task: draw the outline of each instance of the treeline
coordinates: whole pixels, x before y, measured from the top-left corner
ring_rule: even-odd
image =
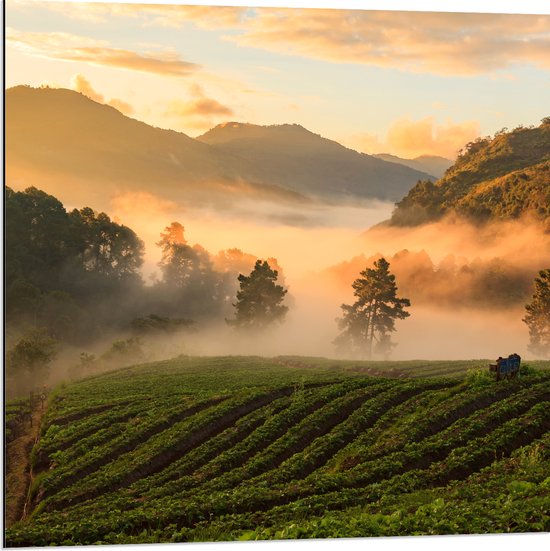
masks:
[[[479,258],[468,260],[451,254],[435,263],[425,251],[415,251],[403,250],[387,257],[391,263],[392,269],[399,281],[399,288],[417,305],[433,306],[439,308],[450,308],[497,309],[517,307],[523,307],[532,292],[534,278],[539,270],[530,262],[514,262],[501,258],[483,259]],[[364,254],[326,270],[327,275],[339,284],[347,286],[364,266],[372,264],[381,257],[377,255],[367,258]]]
[[[55,197],[33,188],[17,193],[7,186],[5,193],[6,314],[8,335],[30,327],[44,327],[57,339],[75,344],[85,343],[100,337],[102,333],[120,325],[124,318],[133,313],[133,305],[143,286],[139,270],[143,262],[144,245],[132,230],[113,221],[104,213],[95,213],[91,208],[75,209],[69,213]]]
[[[101,359],[105,364],[124,353],[139,356],[141,338],[168,335],[211,321],[222,322],[233,315],[240,273],[250,273],[258,258],[234,248],[213,255],[199,245],[187,243],[182,225],[175,221],[161,233],[157,246],[161,248],[160,277],[147,285],[140,274],[145,246],[133,230],[88,207],[67,211],[58,199],[33,187],[20,192],[5,187],[5,253],[6,275],[5,299],[8,377],[15,371],[29,373],[51,361],[57,351],[66,344],[81,350],[99,342],[113,342]],[[90,363],[91,357],[85,354],[80,358],[83,365]],[[268,259],[272,267],[280,270],[275,259]]]

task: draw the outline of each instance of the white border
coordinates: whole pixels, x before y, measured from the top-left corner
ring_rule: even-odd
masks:
[[[381,538],[366,538],[284,541],[239,542],[168,544],[101,546],[101,549],[120,551],[124,549],[164,551],[171,548],[214,551],[275,551],[285,550],[329,551],[340,545],[347,551],[362,551],[366,548],[370,551],[443,551],[473,551],[486,548],[495,549],[499,551],[514,551],[526,547],[531,551],[545,551],[550,549],[550,532],[541,534],[476,535]],[[161,0],[69,0],[75,2],[146,4],[170,4],[193,5],[272,7],[359,9],[397,11],[487,13],[550,14],[550,0],[349,0]],[[53,2],[65,2],[68,0],[38,0]],[[83,549],[80,547],[67,547],[63,549]]]

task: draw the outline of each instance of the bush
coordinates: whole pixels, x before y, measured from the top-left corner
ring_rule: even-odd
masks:
[[[466,377],[465,381],[466,385],[472,388],[481,388],[489,385],[493,383],[495,379],[494,374],[489,371],[488,367],[484,369],[482,368],[475,368],[467,370]]]

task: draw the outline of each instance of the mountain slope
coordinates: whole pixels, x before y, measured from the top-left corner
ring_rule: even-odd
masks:
[[[232,122],[219,125],[196,139],[215,147],[218,151],[244,159],[250,163],[261,164],[264,178],[272,184],[287,187],[304,194],[318,197],[352,199],[362,197],[396,200],[404,195],[418,179],[432,178],[429,174],[354,151],[311,132],[299,125],[289,124],[265,126]],[[367,188],[370,195],[364,194]]]
[[[447,169],[453,165],[453,161],[444,157],[428,155],[422,155],[412,159],[401,158],[390,154],[383,153],[372,155],[375,157],[387,161],[403,165],[432,175],[437,178],[441,178]]]
[[[126,117],[112,107],[100,104],[76,92],[62,89],[35,89],[21,86],[6,91],[6,150],[7,182],[17,186],[37,185],[49,192],[57,193],[62,199],[81,202],[91,195],[95,196],[120,190],[145,190],[176,199],[183,195],[201,196],[209,193],[222,182],[229,183],[248,173],[248,168],[242,161],[231,158],[181,133],[152,127],[142,122]],[[69,186],[75,191],[67,196]]]
[[[89,204],[102,209],[110,196],[118,192],[136,191],[153,193],[170,200],[218,202],[239,201],[243,196],[281,201],[302,202],[308,197],[329,201],[367,199],[396,200],[403,196],[419,178],[427,178],[426,174],[354,152],[297,126],[263,127],[245,126],[262,136],[235,141],[233,131],[228,139],[225,132],[234,129],[217,127],[197,141],[180,132],[156,128],[125,116],[112,107],[101,104],[71,90],[20,86],[6,90],[6,150],[7,184],[18,190],[33,185],[57,196],[68,204]]]
[[[543,220],[550,219],[550,119],[545,119],[538,128],[519,128],[509,132],[500,132],[493,138],[480,139],[472,143],[440,180],[434,183],[427,181],[419,182],[398,205],[390,223],[394,225],[417,225],[421,223],[436,220],[447,214],[453,213],[477,221],[514,218],[529,216]]]

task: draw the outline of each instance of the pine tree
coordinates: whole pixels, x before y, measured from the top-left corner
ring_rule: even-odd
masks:
[[[289,308],[282,304],[287,293],[286,289],[276,283],[279,274],[277,270],[272,269],[267,261],[257,260],[254,268],[248,277],[242,274],[237,277],[241,288],[237,293],[237,302],[232,305],[236,308],[235,319],[226,322],[238,328],[262,329],[276,322],[282,322]]]
[[[342,304],[343,316],[337,320],[341,334],[333,341],[341,350],[356,351],[370,359],[374,350],[387,358],[395,345],[391,340],[391,334],[395,329],[395,320],[407,318],[410,314],[403,308],[410,306],[409,298],[397,298],[397,288],[394,275],[389,272],[389,263],[382,257],[374,263],[374,268],[368,268],[361,272],[359,277],[353,283],[354,295],[357,299],[355,303],[351,305]]]
[[[539,276],[535,280],[535,291],[530,304],[525,306],[527,313],[523,320],[527,325],[529,329],[530,339],[529,349],[539,356],[546,357],[550,356],[550,269],[546,269],[539,272]]]

